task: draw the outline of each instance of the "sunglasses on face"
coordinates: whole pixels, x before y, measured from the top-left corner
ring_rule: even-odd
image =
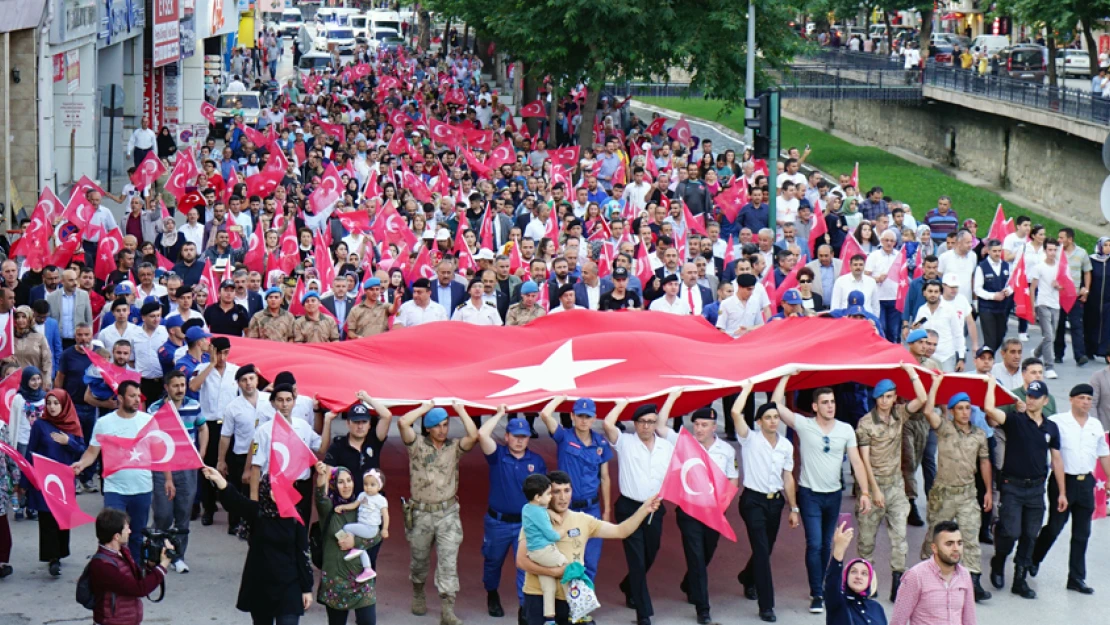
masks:
[[[809,279],[802,279],[797,281],[800,284],[811,284],[813,281]]]

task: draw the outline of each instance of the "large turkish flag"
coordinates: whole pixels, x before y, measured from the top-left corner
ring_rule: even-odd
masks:
[[[152,417],[150,421],[132,438],[104,435],[96,437],[102,448],[104,477],[125,469],[143,469],[153,471],[172,471],[198,469],[205,466],[186,429],[171,402],[167,401]]]
[[[795,373],[789,388],[807,388],[852,381],[872,386],[885,377],[895,381],[903,397],[912,397],[912,386],[900,363],[915,361],[905,349],[882,340],[868,322],[844,319],[802,318],[773,322],[734,341],[698,316],[682,317],[647,311],[617,313],[574,311],[539,319],[523,327],[483,327],[451,322],[440,322],[341,343],[297,344],[232,337],[231,360],[240,365],[252,363],[271,375],[284,370],[293,372],[303,395],[314,396],[331,409],[343,409],[355,401],[354,393],[362,387],[387,405],[409,409],[428,399],[444,405],[455,399],[480,412],[493,412],[500,403],[515,411],[538,410],[554,396],[568,395],[567,410],[575,397],[592,397],[605,411],[619,399],[628,398],[633,406],[663,400],[675,387],[686,390],[673,411],[680,415],[737,390],[745,379],[756,381],[756,390],[771,391],[781,375]],[[973,399],[982,398],[987,384],[977,379],[968,383]],[[998,405],[1012,403],[1013,398],[1001,390]]]

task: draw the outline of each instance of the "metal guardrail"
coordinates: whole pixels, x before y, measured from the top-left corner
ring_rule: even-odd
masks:
[[[943,66],[929,65],[924,72],[924,82],[928,85],[1051,112],[1065,117],[1083,120],[1103,125],[1110,125],[1110,99],[1074,89],[1056,87],[994,75],[980,75],[972,71]]]

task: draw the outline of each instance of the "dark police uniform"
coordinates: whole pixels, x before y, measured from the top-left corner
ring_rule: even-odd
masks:
[[[560,425],[551,435],[557,446],[558,467],[570,476],[573,498],[569,509],[579,512],[583,512],[600,519],[601,513],[599,494],[601,470],[602,465],[614,457],[614,453],[608,441],[600,433],[591,431],[591,442],[587,445],[582,442],[573,429],[566,429]],[[602,543],[601,539],[589,539],[585,551],[584,560],[587,573],[591,579],[595,579],[600,558]]]
[[[498,591],[503,563],[510,548],[515,552],[522,524],[521,510],[528,502],[523,493],[523,482],[529,476],[535,474],[546,474],[547,470],[543,457],[527,448],[521,458],[516,458],[505,444],[498,444],[495,452],[485,456],[489,469],[490,486],[487,513],[483,519],[484,533],[482,546],[483,564],[483,583],[487,592]],[[520,605],[524,604],[523,585],[525,576],[522,570],[516,568],[516,591]]]

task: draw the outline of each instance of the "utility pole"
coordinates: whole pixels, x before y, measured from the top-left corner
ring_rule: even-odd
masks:
[[[755,98],[755,58],[756,40],[755,11],[754,0],[749,0],[748,11],[747,51],[746,72],[746,87],[745,98],[748,100]],[[745,126],[745,142],[748,147],[752,146],[753,140],[752,129]],[[753,114],[752,109],[746,109],[745,115],[746,119],[751,119]]]

